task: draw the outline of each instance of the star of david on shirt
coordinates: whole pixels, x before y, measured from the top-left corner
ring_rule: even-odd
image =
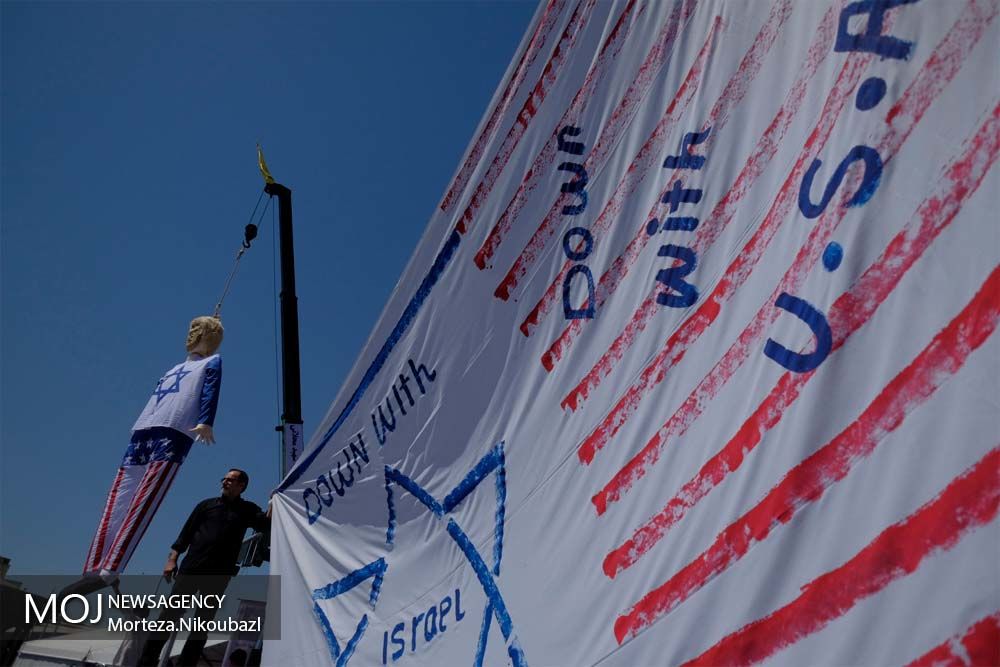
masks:
[[[184,370],[184,366],[182,364],[179,368],[161,378],[153,392],[157,398],[157,404],[168,394],[179,392],[181,380],[187,375],[193,372]],[[170,377],[174,379],[173,384],[166,388],[162,387]]]

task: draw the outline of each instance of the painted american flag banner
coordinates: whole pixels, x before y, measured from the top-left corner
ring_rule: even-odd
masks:
[[[275,495],[272,566],[282,578],[282,640],[265,645],[266,664],[363,665],[1000,664],[1000,280],[1000,3],[996,0],[756,0],[544,0],[367,344],[325,417]]]

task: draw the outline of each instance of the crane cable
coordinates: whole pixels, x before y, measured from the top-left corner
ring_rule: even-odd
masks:
[[[257,237],[258,227],[253,221],[261,200],[267,191],[267,187],[275,182],[268,169],[260,143],[257,142],[257,158],[259,171],[265,182],[265,188],[261,193],[250,216],[249,222],[245,227],[244,240],[237,252],[233,268],[227,280],[222,294],[215,308],[213,316],[219,318],[223,301],[227,295],[234,277],[239,267],[239,263],[246,250],[250,248],[252,241]],[[270,199],[256,222],[260,223],[270,206]]]
[[[233,280],[238,270],[240,261],[246,250],[250,248],[252,241],[257,237],[258,226],[253,221],[265,192],[266,191],[262,190],[244,231],[244,239],[236,254],[234,265],[227,279],[221,296],[214,309],[213,317],[219,318],[223,302],[229,291]],[[259,223],[263,218],[271,204],[270,197],[265,207],[257,221]]]

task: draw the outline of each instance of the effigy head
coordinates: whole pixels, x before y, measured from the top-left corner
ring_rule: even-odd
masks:
[[[217,318],[209,316],[200,316],[191,321],[186,341],[186,348],[189,353],[197,352],[205,356],[213,355],[218,349],[223,339],[224,330],[221,321]]]

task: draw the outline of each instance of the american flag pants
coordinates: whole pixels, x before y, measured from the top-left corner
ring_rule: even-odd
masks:
[[[83,570],[84,574],[98,574],[119,573],[123,571],[165,496],[192,444],[192,439],[176,430],[168,428],[150,428],[134,432],[107,498],[103,512],[89,550]]]

